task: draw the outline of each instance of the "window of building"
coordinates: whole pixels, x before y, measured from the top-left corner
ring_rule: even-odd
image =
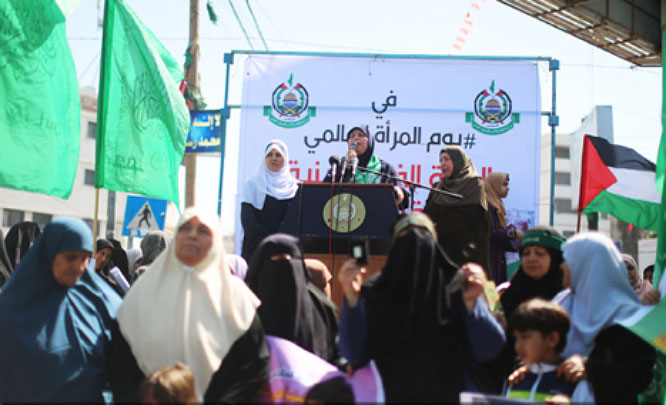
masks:
[[[575,213],[575,212],[572,208],[572,203],[570,199],[556,199],[554,200],[555,204],[555,210],[560,213]]]
[[[96,171],[92,170],[85,169],[84,176],[84,184],[94,186],[95,184],[95,172]]]
[[[601,217],[602,219],[606,219],[608,218],[608,214],[606,213],[601,213]]]
[[[48,223],[52,221],[53,216],[51,214],[41,213],[33,213],[32,217],[32,221],[37,223],[39,225],[40,229],[43,229]]]
[[[571,177],[570,173],[566,173],[556,172],[555,175],[555,184],[566,185],[570,185],[571,183]]]
[[[91,139],[95,139],[96,137],[96,122],[88,122],[87,131],[87,138]]]
[[[567,146],[556,146],[555,151],[555,157],[558,158],[562,158],[569,159],[570,157],[569,147]]]
[[[24,213],[23,211],[8,209],[3,209],[3,227],[10,227],[20,222],[24,221]]]

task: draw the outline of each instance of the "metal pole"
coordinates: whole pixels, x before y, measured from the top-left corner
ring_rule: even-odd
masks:
[[[198,42],[199,20],[199,0],[190,0],[190,28],[189,37],[190,43],[189,50],[192,54],[191,64],[186,68],[187,92],[191,89],[195,91],[198,89],[198,65],[199,49]],[[196,184],[196,154],[192,153],[185,153],[184,160],[186,171],[185,198],[185,206],[188,207],[195,205],[196,198],[195,194]]]
[[[93,225],[93,244],[92,249],[93,249],[92,253],[93,259],[96,254],[97,250],[96,248],[97,244],[96,243],[99,224],[98,226],[98,218],[99,196],[99,188],[96,187],[95,190],[94,216]]]
[[[226,64],[225,87],[225,94],[223,107],[220,111],[221,119],[220,137],[221,137],[220,165],[219,186],[218,191],[217,212],[221,217],[222,200],[224,165],[225,157],[226,127],[227,121],[230,116],[230,109],[228,105],[229,84],[230,68],[233,63],[234,57],[233,53],[226,53],[224,56],[224,63]]]
[[[560,66],[559,61],[560,60],[552,59],[549,64],[549,69],[552,73],[552,100],[551,113],[549,119],[549,124],[551,127],[551,167],[550,190],[550,206],[549,225],[554,226],[554,204],[555,182],[555,160],[556,138],[556,127],[559,123],[559,118],[556,113],[556,73]]]

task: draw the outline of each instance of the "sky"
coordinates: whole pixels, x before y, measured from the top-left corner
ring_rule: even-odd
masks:
[[[221,108],[224,100],[225,74],[224,54],[233,50],[305,51],[322,52],[354,52],[389,54],[460,55],[552,57],[561,61],[556,81],[556,109],[561,121],[556,133],[572,133],[596,104],[613,106],[615,143],[633,148],[655,162],[661,134],[661,68],[638,68],[608,53],[494,0],[341,0],[334,2],[319,0],[211,0],[219,19],[217,25],[211,22],[206,11],[206,0],[200,0],[200,86],[209,109]],[[103,10],[103,0],[82,0],[81,5],[67,19],[67,33],[81,86],[97,87],[102,30],[97,26]],[[126,0],[141,20],[161,40],[177,61],[183,63],[189,35],[189,0]],[[223,198],[223,220],[233,214],[236,194],[235,155],[238,149],[239,113],[234,111],[228,126]],[[197,179],[197,203],[216,208],[219,158],[208,156],[198,158]],[[240,104],[243,61],[236,61],[231,70],[229,104]],[[551,110],[552,84],[547,64],[540,66],[542,110]],[[458,35],[466,39],[460,49],[454,48]],[[541,133],[549,133],[550,129],[544,117]],[[465,18],[473,23],[464,24]]]

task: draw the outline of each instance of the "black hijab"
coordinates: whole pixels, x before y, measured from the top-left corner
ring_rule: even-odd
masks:
[[[4,241],[9,258],[10,263],[13,269],[28,251],[33,242],[40,236],[41,232],[39,225],[35,222],[25,221],[27,222],[21,222],[11,227]]]
[[[362,293],[378,303],[377,307],[382,308],[390,315],[388,328],[393,330],[394,337],[408,340],[425,330],[437,329],[448,324],[453,315],[453,308],[461,299],[462,280],[456,266],[451,263],[439,247],[431,232],[419,226],[411,226],[394,239],[385,267],[376,278],[371,278],[364,284]]]
[[[462,316],[462,274],[447,258],[431,233],[421,226],[409,226],[399,233],[393,242],[385,268],[364,283],[361,294],[364,299],[367,319],[367,333],[366,354],[368,358],[375,360],[384,381],[387,401],[447,402],[458,401],[459,392],[464,389],[463,369],[469,349]]]
[[[121,271],[126,280],[129,281],[130,279],[129,263],[126,251],[122,247],[121,243],[117,240],[112,238],[107,239],[112,243],[113,247],[113,252],[111,260],[114,266],[117,266]]]
[[[561,248],[559,249],[541,244],[535,240],[528,240],[531,232],[536,235],[541,234],[545,237],[549,235],[555,239],[560,239],[564,242],[564,238],[560,232],[553,228],[548,226],[540,225],[529,229],[524,235],[521,250],[528,246],[541,246],[547,249],[550,255],[551,260],[549,269],[546,275],[537,280],[530,277],[525,273],[522,264],[512,277],[510,286],[501,296],[501,301],[504,312],[507,317],[522,303],[532,298],[539,297],[550,301],[557,293],[564,289],[563,284],[563,273],[559,266],[563,263],[563,258]]]
[[[254,253],[245,279],[246,283],[262,302],[258,312],[266,334],[280,337],[291,341],[303,348],[325,359],[330,361],[329,334],[325,326],[325,320],[319,315],[308,287],[309,276],[303,258],[302,251],[297,238],[289,235],[277,233],[265,238]],[[288,254],[290,258],[276,258]]]
[[[367,150],[362,154],[358,155],[358,165],[361,167],[366,167],[372,156],[374,152],[374,145],[375,147],[374,138],[370,134],[367,126],[361,127],[357,126],[350,129],[347,134],[347,138],[348,140],[351,134],[354,130],[359,130],[364,133],[368,140]]]

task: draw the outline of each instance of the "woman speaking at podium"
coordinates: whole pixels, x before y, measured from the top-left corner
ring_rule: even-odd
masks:
[[[270,140],[264,151],[264,157],[256,173],[246,181],[242,194],[241,213],[241,221],[244,232],[241,255],[249,262],[255,249],[264,238],[278,230],[286,212],[298,189],[300,183],[291,175],[287,147],[285,143],[279,140]]]
[[[341,166],[345,168],[344,173],[337,172],[334,181],[339,182],[342,175],[342,182],[352,182],[352,168],[356,163],[356,169],[353,182],[359,184],[377,184],[379,183],[390,184],[394,185],[394,193],[398,207],[402,209],[408,208],[409,198],[409,193],[404,189],[398,186],[396,180],[382,175],[362,170],[367,169],[388,176],[397,177],[396,171],[392,165],[386,161],[379,158],[374,152],[374,138],[370,136],[367,127],[353,127],[347,134],[347,141],[349,148],[346,155],[341,162]],[[329,182],[333,181],[331,170],[330,169],[322,182]]]

